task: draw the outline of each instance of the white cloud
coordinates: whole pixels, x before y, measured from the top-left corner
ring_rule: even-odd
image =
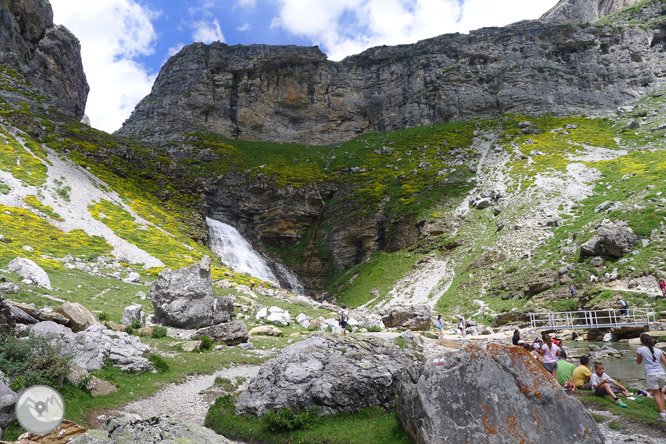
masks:
[[[90,88],[86,111],[94,127],[109,132],[116,130],[131,113],[138,101],[148,94],[156,76],[134,60],[138,56],[149,55],[153,52],[156,35],[151,22],[157,17],[157,13],[139,5],[133,0],[78,1],[66,0],[51,0],[54,13],[54,22],[64,25],[76,35],[81,42],[83,64]]]
[[[238,4],[240,7],[249,8],[255,8],[256,6],[256,0],[238,0]]]
[[[180,51],[185,45],[182,43],[177,43],[177,44],[169,48],[167,52],[168,52],[168,56],[166,57],[170,57],[174,55]]]
[[[225,40],[219,23],[217,19],[210,21],[205,21],[203,20],[192,23],[193,30],[192,37],[195,42],[211,43],[215,41],[225,42]]]
[[[310,39],[314,43],[323,47],[331,60],[338,60],[373,46],[409,43],[450,32],[464,32],[486,26],[502,26],[520,20],[537,18],[555,4],[558,0],[465,0],[461,2],[457,0],[338,0],[334,2],[327,0],[278,0],[280,14],[271,21],[271,27],[280,27],[293,34]]]
[[[251,27],[249,23],[245,22],[242,26],[236,28],[237,30],[241,32],[245,32],[251,30]]]

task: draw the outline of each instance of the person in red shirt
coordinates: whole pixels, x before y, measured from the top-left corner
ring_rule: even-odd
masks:
[[[663,280],[665,279],[660,279],[658,284],[661,291],[662,292],[662,296],[666,298],[666,282]]]

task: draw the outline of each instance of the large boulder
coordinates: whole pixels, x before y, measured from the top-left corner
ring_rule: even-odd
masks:
[[[640,236],[636,235],[626,222],[622,221],[614,221],[605,224],[597,228],[597,232],[608,256],[619,258],[631,252],[636,246],[640,240]]]
[[[96,324],[97,321],[94,315],[82,305],[78,303],[65,302],[63,305],[57,308],[56,312],[60,314],[64,317],[69,320],[68,324],[73,331],[76,332],[84,331],[91,326]]]
[[[545,291],[551,288],[555,285],[555,277],[554,273],[546,270],[538,273],[529,277],[527,285],[528,286],[528,290],[527,294],[534,295]]]
[[[35,324],[39,321],[26,313],[26,312],[11,304],[7,304],[11,311],[12,317],[15,323],[18,324],[30,325]]]
[[[421,331],[429,330],[431,326],[432,311],[427,305],[414,305],[408,306],[392,306],[382,317],[382,321],[387,328],[397,328]]]
[[[49,307],[42,309],[37,309],[34,304],[26,304],[13,301],[6,301],[14,307],[21,310],[31,317],[39,321],[51,321],[63,325],[68,325],[70,321],[61,314],[54,311]]]
[[[76,333],[67,327],[48,321],[38,323],[31,327],[31,331],[36,335],[59,341],[63,347],[63,351],[72,355],[74,364],[88,371],[98,370],[104,367],[104,363],[107,359],[115,366],[123,370],[139,373],[154,370],[153,364],[146,357],[150,355],[150,348],[141,342],[140,338],[121,332],[116,332],[109,329],[100,324],[96,324],[83,331]]]
[[[603,243],[602,245],[601,238],[597,235],[593,235],[589,240],[581,244],[581,255],[586,256],[601,256],[604,252]]]
[[[268,309],[268,314],[266,317],[266,322],[273,324],[285,326],[289,326],[291,322],[291,316],[287,311],[275,306]]]
[[[48,274],[38,265],[32,260],[25,258],[17,257],[10,262],[8,266],[9,271],[14,272],[25,279],[29,279],[39,286],[48,289],[52,289]]]
[[[197,330],[197,334],[204,336],[209,336],[214,342],[223,342],[227,345],[236,345],[242,343],[248,342],[249,332],[248,334],[248,329],[244,322],[240,321],[233,321],[226,323],[218,324]]]
[[[491,344],[484,346],[470,346],[457,352],[430,359],[406,371],[398,388],[398,415],[403,426],[416,442],[425,444],[446,442],[455,436],[455,442],[481,442],[493,444],[518,443],[550,444],[554,442],[585,443],[604,443],[604,438],[594,420],[578,400],[566,394],[557,383],[530,354],[521,348]]]
[[[232,444],[229,440],[204,427],[186,424],[167,416],[149,418],[145,420],[129,417],[107,419],[103,430],[91,430],[71,441],[70,444],[117,444],[121,443],[144,444]]]
[[[167,269],[163,270],[151,287],[151,299],[157,321],[172,327],[193,329],[230,321],[233,317],[233,301],[227,297],[214,298],[213,293],[210,265],[210,258],[206,256],[200,262],[189,267],[175,270]]]
[[[121,319],[121,324],[131,326],[136,320],[144,327],[146,323],[146,317],[141,304],[132,304],[132,305],[125,307],[123,315]]]
[[[369,337],[359,338],[321,333],[316,333],[301,341],[287,347],[277,356],[264,364],[256,377],[251,380],[246,390],[237,398],[235,413],[262,416],[266,411],[287,407],[301,412],[313,406],[322,414],[332,414],[357,411],[370,406],[392,407],[398,382],[403,370],[414,362],[412,343],[405,343],[412,353],[406,353],[392,342]]]
[[[15,418],[15,404],[18,399],[18,395],[2,382],[0,382],[0,438],[3,429],[5,429]]]

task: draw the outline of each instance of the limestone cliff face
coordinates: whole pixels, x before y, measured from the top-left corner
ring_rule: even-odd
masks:
[[[555,6],[541,17],[540,20],[546,23],[557,24],[571,24],[592,23],[610,14],[626,7],[631,6],[642,0],[560,0]]]
[[[219,43],[190,45],[171,58],[162,69],[150,94],[142,100],[118,133],[158,143],[177,140],[182,132],[206,130],[237,138],[318,144],[337,143],[368,131],[382,131],[454,120],[478,118],[505,112],[569,114],[579,112],[592,113],[610,110],[643,94],[662,75],[663,39],[655,37],[654,30],[629,27],[562,26],[533,21],[520,23],[504,28],[488,28],[472,32],[468,35],[448,34],[409,45],[373,48],[339,62],[330,62],[318,49],[287,46],[229,46]]]
[[[39,89],[39,93],[47,97],[64,113],[79,119],[83,117],[89,88],[83,69],[80,52],[79,40],[63,26],[53,25],[53,13],[49,2],[44,0],[0,0],[0,65],[18,72],[35,87]],[[31,100],[23,95],[13,96],[10,90],[5,90],[2,95],[9,100]]]

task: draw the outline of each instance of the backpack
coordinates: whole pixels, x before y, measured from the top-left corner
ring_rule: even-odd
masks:
[[[340,311],[339,316],[339,321],[340,323],[345,322],[347,322],[348,318],[347,314],[346,313],[346,309],[345,311],[344,309]]]
[[[623,300],[620,300],[620,304],[621,308],[625,309],[628,308],[629,305],[627,301]]]

